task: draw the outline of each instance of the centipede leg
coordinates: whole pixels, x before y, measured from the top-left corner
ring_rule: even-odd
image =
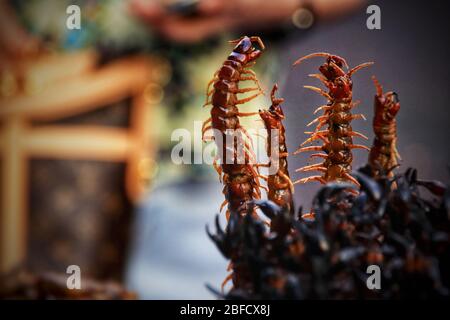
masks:
[[[358,181],[352,176],[348,173],[344,173],[343,177],[344,176],[347,179],[353,183],[357,186],[360,187],[360,185]]]
[[[317,118],[313,120],[309,123],[307,124],[307,128],[308,127],[317,122],[321,122],[320,123],[324,122],[324,120],[328,119],[328,115],[323,115],[321,116],[320,116]]]
[[[366,140],[368,140],[368,137],[361,133],[355,131],[351,131],[350,134],[352,136],[356,136],[362,138]]]
[[[204,139],[204,135],[208,130],[212,129],[212,126],[208,126],[202,129],[202,140],[205,141]]]
[[[257,176],[265,181],[268,181],[268,177],[267,176],[259,175]]]
[[[306,85],[305,84],[304,88],[309,89],[317,93],[318,93],[323,96],[329,100],[332,100],[332,98],[328,93],[321,89],[317,87]]]
[[[240,72],[243,74],[249,74],[255,77],[256,79],[256,73],[252,70],[248,69],[244,69]]]
[[[222,182],[222,168],[217,162],[219,158],[219,157],[220,156],[216,155],[213,161],[213,166],[217,173],[218,173],[219,177],[219,181]]]
[[[229,221],[230,217],[230,211],[228,208],[225,214],[227,222]]]
[[[256,84],[262,94],[264,92],[263,89],[262,90],[259,80],[255,77],[257,76],[242,76],[238,79],[241,81],[252,81]]]
[[[288,176],[284,173],[280,171],[278,173],[286,182],[287,183],[288,183],[291,193],[294,194],[294,185],[292,181],[289,176]]]
[[[323,149],[323,147],[321,146],[311,146],[307,147],[303,147],[298,149],[294,152],[294,155],[298,154],[302,152],[315,151],[322,151]]]
[[[253,141],[253,140],[246,129],[244,127],[240,126],[239,128],[248,140],[249,142],[250,140],[250,143],[253,149],[254,146]]]
[[[293,182],[294,185],[300,183],[305,184],[303,183],[307,183],[311,181],[317,181],[323,184],[326,184],[326,180],[321,176],[311,176],[304,178],[296,180],[298,181]]]
[[[223,293],[226,285],[231,279],[232,281],[233,275],[233,273],[232,273],[228,275],[222,283],[221,286],[222,293]]]
[[[228,201],[226,200],[224,200],[221,205],[219,211],[220,212],[222,212],[223,208],[227,205]]]
[[[354,114],[356,115],[352,115],[352,119],[360,119],[367,120],[365,116],[362,114]]]
[[[243,104],[248,102],[256,98],[260,95],[262,94],[260,93],[256,93],[258,94],[255,94],[251,96],[241,99],[236,101],[236,105],[239,104]]]
[[[235,93],[244,93],[253,91],[257,91],[261,89],[257,87],[256,88],[252,87],[253,88],[244,88],[236,90]]]
[[[318,79],[320,81],[325,85],[328,86],[328,82],[324,76],[320,74],[310,74],[307,76]]]
[[[297,172],[306,172],[315,170],[320,171],[326,172],[327,171],[326,167],[324,167],[322,163],[318,163],[320,164],[315,164],[302,167],[295,170]]]
[[[306,144],[314,141],[318,139],[320,139],[324,141],[326,144],[328,141],[328,139],[321,134],[320,135],[317,131],[316,133],[313,133],[313,135],[302,143],[300,146],[304,146]]]
[[[311,153],[310,158],[318,157],[327,159],[326,158],[329,156],[327,154],[321,153],[315,153],[313,154],[312,155]]]
[[[320,110],[328,110],[332,107],[327,105],[323,105],[319,107],[313,112],[313,114],[317,114]]]
[[[350,144],[349,147],[351,149],[364,149],[368,151],[370,151],[370,148],[364,145],[354,144]]]
[[[242,117],[252,116],[257,115],[260,113],[258,112],[251,112],[245,113],[239,112],[237,115],[237,116]]]

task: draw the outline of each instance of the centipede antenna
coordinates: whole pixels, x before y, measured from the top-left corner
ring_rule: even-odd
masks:
[[[265,46],[261,38],[257,36],[254,36],[250,37],[250,39],[252,42],[257,42],[261,49],[261,50],[265,50]]]
[[[295,66],[299,64],[308,59],[315,57],[320,57],[331,58],[340,60],[343,64],[344,65],[348,68],[348,65],[345,59],[339,56],[330,54],[325,52],[315,52],[317,53],[312,53],[300,58],[293,63],[294,67]]]
[[[230,44],[234,44],[234,45],[239,43],[244,37],[245,39],[245,36],[243,36],[239,38],[234,40],[228,40],[229,45]]]

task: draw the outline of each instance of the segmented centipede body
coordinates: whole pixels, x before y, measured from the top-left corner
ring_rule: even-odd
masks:
[[[243,214],[248,212],[249,202],[255,198],[260,198],[260,187],[258,170],[254,153],[252,149],[251,139],[246,131],[240,124],[239,117],[255,115],[259,113],[243,113],[239,111],[238,105],[245,103],[255,98],[262,93],[254,72],[249,69],[265,48],[262,40],[258,37],[245,37],[232,41],[236,46],[209,83],[207,90],[207,101],[205,105],[212,104],[211,116],[203,125],[203,134],[210,129],[214,129],[214,139],[218,147],[218,157],[215,161],[214,165],[224,183],[224,190],[225,200],[221,207],[221,209],[228,203],[227,218],[230,211]],[[239,82],[249,80],[255,81],[257,86],[252,88],[239,88]],[[253,91],[259,91],[251,96],[240,99],[236,95]],[[239,152],[238,147],[243,147],[243,152]],[[217,159],[220,159],[220,165],[217,164]],[[213,87],[210,91],[211,84]]]
[[[268,110],[260,111],[260,115],[265,125],[268,134],[267,141],[267,151],[269,159],[268,168],[269,166],[268,183],[268,199],[274,202],[281,207],[286,207],[292,213],[294,209],[293,198],[294,187],[289,175],[287,158],[288,152],[286,144],[285,129],[282,121],[285,117],[281,105],[285,100],[274,96],[279,87],[275,84],[271,92],[271,98],[272,104]],[[276,171],[271,173],[271,170]]]
[[[305,166],[296,170],[298,172],[320,171],[322,174],[299,179],[294,183],[305,183],[311,181],[317,181],[324,183],[331,181],[350,181],[357,185],[359,185],[356,179],[350,175],[352,160],[353,160],[352,149],[359,148],[369,150],[369,148],[363,145],[353,143],[353,137],[361,137],[367,139],[364,135],[353,130],[351,126],[351,120],[360,118],[365,119],[364,115],[360,114],[352,114],[352,110],[357,104],[352,101],[352,93],[353,85],[351,77],[357,71],[374,63],[371,62],[364,63],[357,66],[346,72],[342,68],[348,68],[348,65],[344,59],[338,56],[322,52],[318,53],[312,53],[297,60],[293,65],[298,65],[307,59],[318,56],[326,58],[326,62],[318,68],[321,73],[309,75],[320,80],[329,91],[326,91],[316,87],[308,86],[303,87],[313,90],[328,99],[328,104],[319,107],[315,113],[323,109],[323,114],[311,122],[308,126],[318,122],[316,129],[312,132],[305,132],[311,135],[300,147],[294,154],[309,151],[319,151],[310,156],[315,157],[324,158],[323,162],[311,165]],[[306,144],[314,141],[318,139],[323,140],[322,146],[312,146],[302,147]],[[326,125],[327,129],[319,130]]]
[[[372,147],[369,154],[369,163],[373,175],[377,177],[381,173],[388,174],[391,178],[393,175],[392,169],[398,165],[398,160],[400,157],[396,147],[397,137],[397,127],[395,118],[400,109],[400,105],[398,97],[394,91],[383,93],[383,88],[374,76],[372,78],[376,88],[376,92],[374,104],[374,109],[373,128],[375,136]]]

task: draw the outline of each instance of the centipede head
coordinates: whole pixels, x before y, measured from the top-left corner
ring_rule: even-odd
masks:
[[[272,104],[268,110],[260,110],[259,113],[267,128],[277,128],[281,120],[285,118],[281,105],[285,100],[282,98],[276,98],[275,94],[278,89],[277,83],[275,84],[271,92],[271,98]]]
[[[305,56],[299,59],[294,62],[294,66],[299,64],[308,59],[315,57],[322,57],[326,58],[325,63],[319,67],[319,70],[322,74],[327,80],[332,81],[336,78],[341,76],[345,76],[346,72],[342,69],[344,67],[348,68],[348,65],[345,59],[339,56],[324,52],[317,52]]]
[[[262,53],[265,49],[265,46],[260,37],[254,36],[250,37],[244,36],[238,39],[229,41],[229,43],[236,45],[233,51],[237,53],[244,54],[247,56],[247,62],[251,62],[257,59]]]
[[[381,113],[382,111],[386,112],[389,117],[394,118],[400,109],[400,104],[398,96],[396,92],[391,91],[383,94],[383,90],[378,80],[372,75],[372,79],[375,85],[377,94],[375,96],[375,103],[376,113]]]
[[[284,101],[284,99],[282,98],[276,98],[275,94],[278,89],[278,85],[276,84],[274,84],[274,85],[271,92],[271,99],[272,103],[270,108],[269,109],[270,112],[279,119],[281,120],[285,118],[281,105]]]

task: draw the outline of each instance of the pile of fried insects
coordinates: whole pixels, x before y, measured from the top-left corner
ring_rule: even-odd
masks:
[[[377,80],[373,77],[376,90],[373,123],[374,139],[371,148],[353,142],[353,138],[368,139],[362,134],[351,129],[351,120],[364,118],[363,114],[354,114],[353,109],[359,103],[352,100],[352,76],[355,72],[372,64],[367,62],[350,69],[343,57],[323,52],[313,53],[297,60],[293,65],[298,65],[307,59],[318,57],[325,59],[317,74],[310,75],[322,83],[326,89],[310,86],[304,86],[322,95],[327,101],[313,113],[323,113],[308,125],[317,125],[313,130],[306,132],[310,137],[293,153],[312,152],[311,157],[319,159],[318,163],[299,168],[296,172],[315,171],[319,173],[292,182],[288,169],[288,152],[285,141],[284,116],[281,106],[284,100],[276,97],[277,85],[273,87],[271,94],[272,104],[268,109],[253,113],[240,112],[239,106],[257,97],[262,91],[252,67],[265,48],[260,37],[244,37],[230,42],[236,46],[208,84],[206,106],[211,105],[211,116],[203,125],[204,140],[215,140],[219,151],[214,165],[224,186],[225,200],[221,208],[227,207],[227,227],[223,230],[216,215],[216,230],[213,234],[207,227],[207,232],[220,251],[229,261],[229,275],[222,284],[222,291],[208,286],[218,297],[230,299],[344,299],[441,298],[449,296],[450,280],[450,192],[448,187],[440,182],[419,180],[415,169],[407,169],[405,173],[394,172],[398,164],[396,115],[401,107],[396,92],[385,92]],[[268,133],[266,145],[269,163],[255,163],[251,138],[240,123],[240,118],[259,115],[264,123]],[[294,184],[319,181],[323,186],[314,198],[310,212],[302,214],[302,207],[297,212],[293,203]],[[367,149],[369,153],[367,166],[352,172],[352,149]],[[260,174],[260,167],[268,167],[276,161],[278,170],[266,176]],[[242,144],[235,143],[232,147],[216,141],[228,141],[230,133],[234,135],[231,139],[242,139]],[[239,88],[240,81],[253,81],[255,87]],[[244,161],[239,161],[238,145],[245,146]],[[252,91],[256,92],[242,99],[238,95]],[[261,189],[266,189],[267,199],[261,198]],[[205,133],[215,128],[213,136],[206,137]],[[224,291],[228,281],[232,282],[231,289]],[[307,145],[317,140],[321,141],[321,145]],[[379,279],[372,282],[372,271]],[[267,181],[267,187],[261,184],[260,179]],[[428,197],[420,195],[427,189]],[[233,161],[222,162],[225,157]]]

